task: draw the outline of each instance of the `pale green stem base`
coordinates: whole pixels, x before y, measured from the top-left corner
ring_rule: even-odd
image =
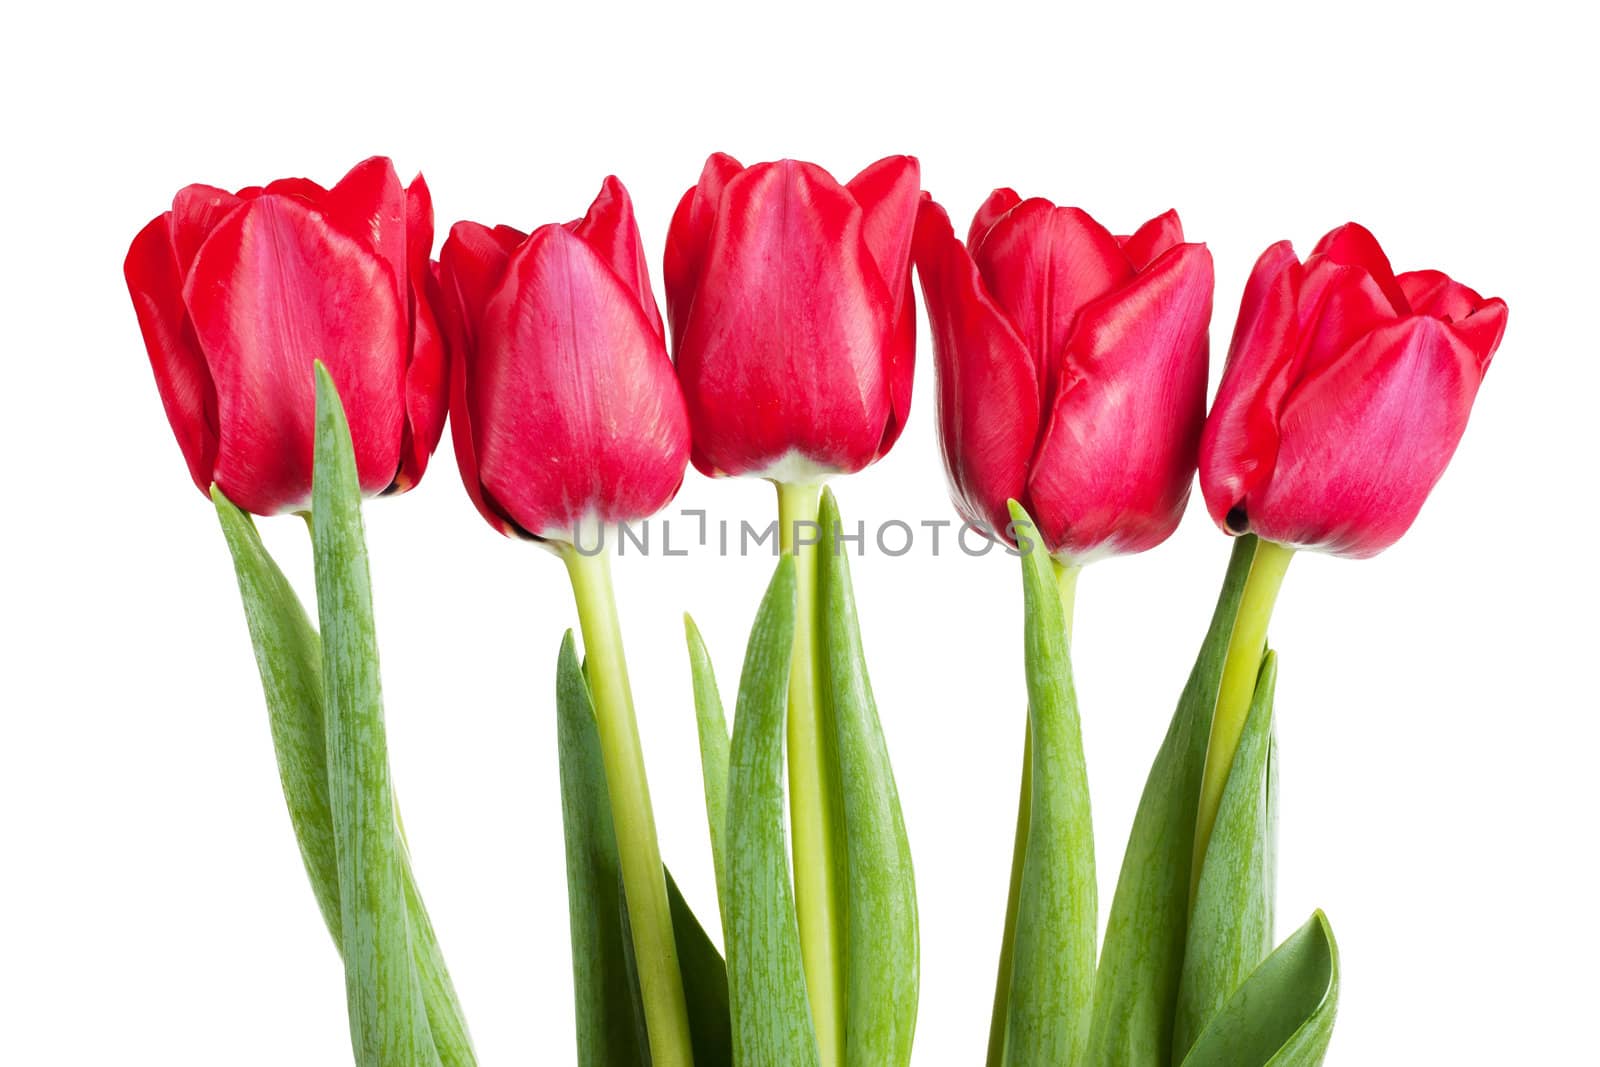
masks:
[[[1032,740],[1030,719],[1026,726],[1018,812],[1014,840],[1010,882],[992,1012],[986,1063],[990,1067],[1002,1067],[1005,1056],[1011,977],[1015,948],[1015,928],[1027,848],[1032,801]],[[1072,633],[1077,579],[1082,567],[1054,562],[1069,645]]]
[[[587,556],[566,545],[560,550],[571,580],[582,628],[586,673],[594,704],[652,1062],[657,1067],[693,1067],[693,1057],[686,1005],[658,842],[610,575],[609,548]]]
[[[1198,886],[1202,866],[1227,781],[1250,708],[1261,663],[1266,649],[1267,626],[1294,549],[1265,540],[1259,540],[1248,574],[1225,657],[1209,739],[1197,817],[1191,884],[1191,901]]]
[[[846,919],[841,910],[841,858],[838,854],[840,807],[838,784],[834,779],[834,744],[817,661],[817,521],[822,486],[777,483],[781,551],[795,556],[797,587],[797,618],[789,687],[788,758],[796,907],[809,1000],[823,1067],[836,1067],[843,1062],[845,1005],[844,936]]]

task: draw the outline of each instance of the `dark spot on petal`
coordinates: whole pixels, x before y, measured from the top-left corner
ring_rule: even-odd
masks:
[[[1243,505],[1232,508],[1225,517],[1225,525],[1229,532],[1238,535],[1243,535],[1249,531],[1249,520]]]

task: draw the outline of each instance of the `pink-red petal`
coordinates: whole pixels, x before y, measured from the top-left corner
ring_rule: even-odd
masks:
[[[954,502],[964,518],[1001,533],[1009,523],[1007,500],[1021,499],[1040,418],[1039,382],[1026,344],[987,292],[971,256],[956,237],[946,212],[935,202],[925,197],[920,208],[915,239],[915,260],[932,331],[942,450]]]
[[[325,361],[349,416],[360,484],[370,494],[387,489],[398,469],[403,420],[403,357],[407,345],[406,318],[389,265],[295,198],[264,195],[227,216],[204,243],[187,280],[184,298],[216,385],[219,440],[214,479],[232,501],[260,515],[303,508],[309,500],[314,411],[313,360]]]
[[[171,238],[170,215],[159,216],[143,228],[133,241],[124,264],[125,277],[151,362],[162,403],[193,480],[203,493],[209,491],[217,448],[215,392],[206,361],[186,320],[180,263]]]
[[[1178,525],[1191,488],[1204,420],[1213,278],[1212,258],[1204,245],[1185,244],[1169,250],[1132,284],[1085,306],[1067,346],[1064,380],[1054,392],[1029,476],[1027,499],[1046,543],[1055,552],[1082,560],[1114,552],[1139,552],[1163,542]]]
[[[585,216],[573,229],[574,233],[587,242],[635,294],[646,317],[661,336],[665,336],[661,318],[650,283],[646,257],[629,193],[615,176],[608,176]]]
[[[697,184],[685,193],[671,222],[664,255],[663,277],[669,321],[675,348],[680,343],[699,282],[706,251],[726,187],[744,168],[735,158],[723,153],[714,153],[707,159]]]
[[[1276,412],[1287,389],[1299,335],[1297,295],[1303,269],[1289,242],[1283,240],[1269,247],[1258,259],[1247,283],[1224,371],[1202,435],[1199,468],[1201,487],[1210,516],[1226,530],[1244,523],[1242,513],[1230,519],[1251,491],[1270,475],[1277,447]]]
[[[687,419],[672,369],[659,337],[630,290],[588,244],[558,225],[538,229],[513,256],[504,278],[485,309],[466,402],[473,412],[477,470],[485,490],[522,528],[539,536],[571,537],[582,520],[625,521],[649,515],[669,501],[681,480],[689,449]]]
[[[1308,269],[1316,257],[1324,257],[1341,265],[1359,268],[1367,272],[1391,304],[1393,312],[1402,316],[1411,310],[1404,292],[1398,283],[1389,260],[1374,235],[1359,223],[1349,222],[1331,231],[1320,240],[1307,262]]]
[[[822,470],[857,471],[877,457],[892,405],[883,352],[898,295],[886,288],[862,233],[862,210],[853,196],[818,166],[792,161],[751,166],[729,182],[722,195],[688,318],[678,329],[677,365],[695,430],[693,461],[707,475],[758,473],[795,452]]]
[[[1175,210],[1170,210],[1149,220],[1131,235],[1125,238],[1119,238],[1124,253],[1135,270],[1143,271],[1164,253],[1184,240],[1181,220]]]
[[[1475,354],[1439,320],[1417,315],[1382,326],[1361,338],[1329,372],[1307,384],[1286,401],[1280,420],[1281,443],[1273,476],[1249,502],[1250,527],[1267,539],[1357,557],[1371,556],[1394,542],[1409,528],[1462,437],[1481,376]]]
[[[1079,310],[1088,302],[1129,282],[1135,274],[1115,237],[1084,212],[1075,208],[1058,208],[1046,200],[1035,198],[1023,202],[994,224],[973,255],[986,287],[1028,344],[1047,389]]]
[[[401,491],[413,487],[421,477],[444,429],[449,401],[449,378],[447,352],[437,314],[439,292],[430,262],[433,240],[433,213],[430,192],[420,173],[406,189],[407,217],[406,277],[410,328],[410,347],[405,379],[406,421],[400,467],[394,488]]]
[[[969,227],[966,245],[970,252],[975,253],[994,224],[1023,201],[1020,195],[1007,186],[994,189],[977,210]]]

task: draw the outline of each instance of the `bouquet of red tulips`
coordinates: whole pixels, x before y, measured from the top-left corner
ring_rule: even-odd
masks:
[[[974,985],[973,1012],[989,1014],[991,1067],[1284,1067],[1322,1062],[1338,1005],[1338,949],[1320,911],[1281,941],[1275,929],[1274,659],[1267,622],[1295,550],[1370,557],[1402,536],[1447,465],[1505,325],[1507,307],[1431,270],[1395,274],[1373,235],[1353,222],[1328,233],[1303,261],[1285,241],[1262,254],[1247,284],[1220,386],[1206,413],[1213,263],[1170,211],[1119,237],[1083,211],[997,189],[960,240],[909,156],[884,158],[844,184],[809,162],[742,164],[714,154],[671,218],[662,319],[627,190],[609,177],[583,218],[529,230],[456,222],[435,261],[431,196],[421,177],[404,187],[387,159],[366,160],[330,188],[299,178],[236,191],[190,185],[133,240],[125,273],[166,413],[195,483],[212,499],[235,564],[290,816],[315,897],[344,966],[351,1046],[359,1067],[468,1067],[478,1060],[410,861],[389,768],[361,500],[416,486],[448,421],[466,493],[496,531],[550,549],[568,569],[582,637],[561,643],[555,697],[579,1062],[596,1067],[902,1067],[911,1061],[919,982],[918,918],[910,848],[857,623],[848,534],[829,482],[887,454],[906,425],[916,360],[915,271],[932,333],[941,446],[963,533],[997,542],[1021,566],[1027,702],[1013,864],[994,989]],[[608,562],[632,529],[671,502],[690,462],[707,477],[761,477],[777,486],[776,569],[755,613],[729,720],[710,654],[691,620],[687,640],[716,888],[716,912],[691,910],[661,856]],[[1197,471],[1208,512],[1234,543],[1214,612],[1137,808],[1101,943],[1090,803],[1070,654],[1075,584],[1090,562],[1156,547],[1176,530]],[[304,517],[316,565],[313,617],[262,544],[252,515]]]

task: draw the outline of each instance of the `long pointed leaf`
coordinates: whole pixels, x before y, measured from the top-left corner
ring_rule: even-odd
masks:
[[[1128,841],[1110,913],[1096,981],[1090,1042],[1085,1061],[1091,1067],[1168,1067],[1172,1061],[1173,1023],[1187,933],[1198,799],[1223,662],[1258,541],[1249,535],[1238,538],[1206,637],[1148,777]]]
[[[898,794],[865,663],[847,555],[838,543],[839,514],[832,490],[825,490],[821,501],[818,591],[823,668],[836,738],[842,799],[846,876],[846,970],[845,1067],[904,1067],[910,1060],[918,1003],[919,971],[918,916],[911,856]]]
[[[233,560],[266,702],[282,788],[301,855],[321,913],[336,944],[340,941],[340,911],[336,855],[329,803],[323,717],[321,642],[296,594],[264,546],[253,521],[213,486],[210,493]]]
[[[213,486],[212,496],[233,560],[269,712],[269,721],[285,799],[308,876],[336,949],[343,951],[336,854],[329,806],[320,639],[292,587],[266,549],[252,520]],[[413,936],[413,957],[422,985],[430,1025],[443,1067],[475,1067],[476,1060],[465,1021],[438,942],[411,869],[409,857],[405,856],[404,879]]]
[[[1022,1067],[1057,1067],[1077,1063],[1084,1046],[1094,987],[1097,922],[1097,894],[1087,777],[1069,655],[1064,612],[1048,556],[1035,537],[1032,551],[1023,552],[1026,670],[1032,740],[1032,791],[1028,844],[1019,896],[1007,1038],[1007,1062]],[[1026,512],[1013,501],[1010,514],[1019,529],[1032,526]]]
[[[412,956],[404,883],[402,849],[394,819],[368,566],[360,508],[360,492],[348,425],[328,371],[318,362],[313,503],[313,539],[323,662],[330,806],[336,850],[351,1041],[360,1067],[408,1067],[437,1062]]]
[[[593,706],[576,654],[573,635],[569,630],[560,649],[557,672],[557,731],[569,900],[569,916],[579,1065],[583,1067],[638,1067],[649,1062],[634,979],[629,975],[626,964],[619,863]]]
[[[1259,672],[1253,703],[1241,735],[1203,863],[1190,922],[1175,1023],[1175,1060],[1185,1054],[1208,1022],[1272,949],[1272,885],[1268,872],[1271,828],[1269,761],[1272,744],[1272,706],[1277,673],[1276,656],[1269,651]]]
[[[701,755],[705,799],[719,902],[727,897],[726,827],[730,738],[723,708],[709,654],[702,637],[691,617],[685,615],[686,637],[690,658],[697,726]]]
[[[1323,1062],[1337,1013],[1339,970],[1337,945],[1326,917],[1318,910],[1307,923],[1277,948],[1227,1001],[1182,1062],[1184,1067],[1316,1067]]]
[[[734,1061],[742,1067],[817,1067],[820,1057],[807,997],[784,827],[783,752],[788,680],[795,625],[795,578],[793,557],[783,556],[758,612],[748,645],[740,687],[730,759],[728,823],[726,833],[729,895],[726,904],[729,990],[734,1039]]]

